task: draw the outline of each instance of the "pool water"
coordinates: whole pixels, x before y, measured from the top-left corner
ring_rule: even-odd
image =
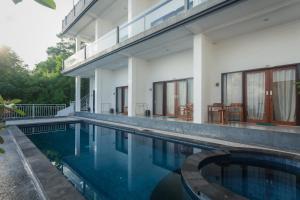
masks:
[[[86,199],[122,199],[141,200],[146,199],[181,200],[190,199],[181,182],[180,169],[185,159],[190,155],[194,153],[200,152],[204,149],[209,150],[209,148],[196,146],[191,144],[184,144],[132,133],[112,128],[103,127],[85,123],[79,123],[75,124],[57,124],[29,127],[21,127],[21,129],[27,136],[67,178],[74,186],[77,190],[81,192]]]
[[[277,167],[273,167],[259,164],[254,162],[248,161],[247,162],[243,161],[244,162],[234,162],[230,163],[226,162],[212,163],[207,165],[201,169],[201,173],[208,181],[222,186],[236,193],[249,199],[258,200],[300,200],[300,174],[299,170],[291,169],[285,168],[284,170]]]

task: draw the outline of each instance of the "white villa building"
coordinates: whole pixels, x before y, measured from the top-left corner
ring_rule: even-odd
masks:
[[[191,115],[189,119],[196,123],[204,123],[208,121],[208,106],[218,103],[225,106],[240,105],[243,111],[240,121],[294,125],[300,125],[300,96],[297,91],[296,81],[300,81],[300,0],[80,0],[63,21],[61,37],[76,38],[76,53],[64,61],[63,74],[75,77],[76,83],[75,108],[77,112],[81,111],[81,99],[86,94],[80,94],[81,78],[88,78],[90,83],[89,102],[89,112],[101,114],[121,114],[130,116],[144,116],[146,110],[150,110],[151,116],[165,116],[165,118],[179,118],[187,112]]]

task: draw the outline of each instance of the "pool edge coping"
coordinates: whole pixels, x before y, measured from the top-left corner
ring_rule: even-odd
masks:
[[[59,170],[54,166],[51,163],[48,159],[32,142],[17,126],[13,125],[14,126],[8,126],[7,129],[17,147],[17,150],[21,158],[24,167],[32,178],[34,184],[41,198],[47,200],[47,199],[51,200],[62,199],[83,200],[85,199],[80,192],[75,189],[75,188]]]
[[[275,152],[271,150],[258,149],[240,148],[230,148],[225,152],[216,150],[209,152],[206,151],[199,153],[194,154],[187,157],[182,166],[181,171],[181,178],[184,186],[189,194],[190,194],[191,198],[196,200],[201,199],[208,199],[221,200],[225,199],[242,200],[248,200],[248,198],[240,195],[228,189],[221,185],[209,182],[201,173],[201,169],[207,165],[221,158],[226,159],[230,159],[231,155],[238,154],[260,155],[261,155],[261,158],[257,160],[269,160],[265,157],[274,158],[278,158],[283,159],[282,164],[293,166],[291,165],[296,163],[285,162],[287,160],[291,160],[300,163],[300,155],[292,155],[288,153],[282,152]]]

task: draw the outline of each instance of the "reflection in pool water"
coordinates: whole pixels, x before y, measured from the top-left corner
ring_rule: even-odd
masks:
[[[300,173],[294,170],[288,171],[283,171],[280,169],[270,168],[261,166],[256,163],[249,162],[248,165],[245,161],[240,163],[238,162],[231,163],[225,162],[212,163],[207,165],[201,169],[202,175],[210,182],[218,184],[234,192],[250,199],[261,200],[265,199],[272,200],[295,200],[300,199]]]
[[[84,196],[87,199],[170,199],[174,200],[179,199],[190,199],[181,184],[180,171],[180,167],[187,156],[202,151],[199,147],[177,143],[145,136],[133,134],[115,129],[102,127],[84,123],[79,124],[56,124],[60,128],[56,130],[52,128],[47,131],[50,126],[23,127],[22,130],[31,140],[48,158],[73,184]]]

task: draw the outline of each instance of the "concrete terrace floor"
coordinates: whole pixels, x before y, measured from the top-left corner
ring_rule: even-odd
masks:
[[[7,130],[2,130],[0,133],[4,140],[4,144],[0,146],[5,150],[5,154],[0,154],[0,200],[37,200],[42,199],[37,190],[34,184],[33,180],[31,176],[25,168],[21,158],[17,150],[17,147]]]

